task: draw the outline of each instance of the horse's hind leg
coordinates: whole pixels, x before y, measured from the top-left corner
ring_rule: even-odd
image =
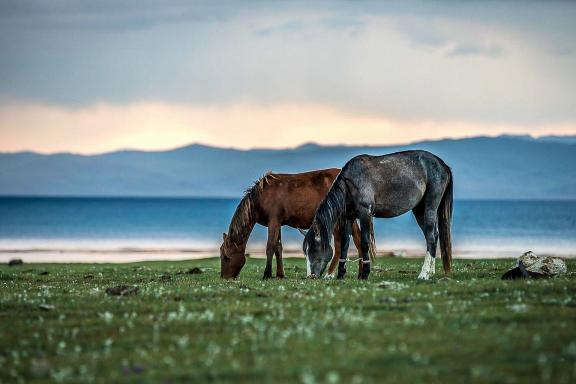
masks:
[[[352,238],[354,242],[356,248],[358,252],[359,257],[358,262],[359,262],[357,279],[360,279],[362,274],[363,261],[361,257],[361,231],[358,224],[356,220],[354,220],[352,224]]]
[[[363,265],[362,266],[362,270],[360,275],[360,279],[368,279],[370,272],[370,262],[371,262],[369,253],[371,236],[371,228],[372,220],[371,216],[365,216],[360,218],[361,234],[361,257]]]
[[[282,254],[283,249],[282,245],[281,236],[281,228],[279,228],[278,233],[278,240],[276,244],[275,252],[276,258],[276,265],[277,269],[276,276],[278,278],[284,278],[284,272]]]
[[[268,224],[268,237],[266,249],[266,255],[267,259],[266,261],[266,265],[263,277],[265,279],[272,277],[272,265],[273,257],[275,253],[278,241],[280,230],[280,226],[277,224],[272,222]]]
[[[428,280],[435,274],[435,260],[438,241],[438,217],[437,213],[438,205],[428,199],[424,199],[413,211],[417,221],[425,237],[427,246],[427,250],[422,268],[418,278],[422,280]]]

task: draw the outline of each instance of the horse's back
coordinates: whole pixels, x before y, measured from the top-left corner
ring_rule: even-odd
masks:
[[[299,193],[302,193],[308,190],[315,191],[322,191],[326,193],[341,170],[337,168],[326,169],[293,174],[279,173],[270,173],[271,180],[266,183],[263,193],[271,194],[275,198],[281,196],[288,200],[291,196],[298,198]]]
[[[265,184],[260,197],[260,201],[261,217],[265,222],[272,218],[279,220],[282,225],[287,225],[302,228],[306,228],[310,225],[318,206],[325,196],[333,182],[339,173],[341,169],[334,168],[326,169],[294,174],[271,174],[269,182]]]
[[[349,184],[353,184],[354,201],[361,205],[371,205],[375,215],[379,217],[394,217],[402,214],[414,208],[428,191],[443,183],[446,165],[441,159],[429,152],[421,150],[410,150],[377,156],[367,155],[359,155],[349,161],[343,169],[342,173]]]
[[[331,168],[327,169],[317,170],[291,174],[285,173],[272,173],[271,175],[275,181],[275,183],[271,183],[271,186],[275,186],[280,188],[297,189],[310,187],[313,188],[321,188],[331,185],[334,180],[340,172],[340,168]]]
[[[343,168],[344,169],[348,168],[357,164],[375,163],[399,160],[421,161],[441,164],[445,165],[444,161],[436,155],[426,150],[406,150],[404,151],[395,152],[382,155],[374,155],[364,154],[358,155],[349,160]]]
[[[382,155],[372,155],[364,154],[356,156],[350,160],[343,168],[343,174],[355,173],[359,175],[366,172],[374,171],[379,174],[383,174],[389,177],[399,173],[405,175],[411,172],[413,176],[418,176],[427,177],[431,170],[438,171],[449,169],[445,162],[440,158],[432,153],[424,150],[409,150]]]

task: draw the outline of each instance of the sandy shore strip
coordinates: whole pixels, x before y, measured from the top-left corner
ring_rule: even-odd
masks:
[[[13,259],[20,259],[27,263],[125,263],[147,261],[185,260],[219,257],[219,249],[141,249],[127,248],[125,249],[64,249],[60,250],[54,249],[6,249],[0,250],[0,263],[6,263]],[[516,258],[524,251],[500,250],[456,250],[452,257],[456,259],[487,259]],[[382,250],[378,251],[378,257],[406,257],[410,258],[423,257],[425,251],[413,249],[403,249],[401,250]],[[302,250],[295,249],[285,249],[283,253],[285,258],[303,258]],[[267,257],[262,249],[248,250],[247,254],[251,257],[261,259]],[[540,252],[537,254],[570,258],[576,258],[576,251],[571,254],[564,254]],[[352,258],[357,257],[357,253],[351,250],[348,255]]]

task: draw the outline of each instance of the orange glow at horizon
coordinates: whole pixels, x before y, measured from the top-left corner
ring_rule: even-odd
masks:
[[[285,104],[266,106],[250,104],[237,104],[224,107],[215,107],[155,102],[142,102],[125,105],[97,104],[80,108],[69,108],[37,104],[9,104],[0,106],[0,152],[31,150],[44,153],[67,152],[90,154],[122,149],[163,150],[194,143],[243,149],[258,148],[289,148],[308,142],[316,142],[321,144],[370,145],[400,144],[429,139],[456,138],[483,135],[492,136],[505,133],[514,134],[531,134],[537,136],[549,134],[576,134],[576,124],[552,124],[527,127],[522,125],[420,120],[416,121],[396,120],[387,117],[339,110],[326,105],[308,104],[301,105]]]

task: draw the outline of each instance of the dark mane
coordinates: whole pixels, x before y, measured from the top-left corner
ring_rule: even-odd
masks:
[[[303,244],[303,250],[305,254],[317,235],[319,234],[321,246],[324,250],[329,246],[334,228],[338,225],[345,215],[346,209],[346,185],[340,173],[334,182],[330,190],[320,205],[317,211],[311,226],[305,237]]]
[[[255,206],[265,185],[269,184],[272,180],[277,178],[277,176],[270,172],[269,172],[257,180],[246,190],[242,199],[238,205],[230,223],[229,230],[229,235],[234,243],[239,244],[244,242],[246,233],[249,232],[256,221],[256,217]]]

